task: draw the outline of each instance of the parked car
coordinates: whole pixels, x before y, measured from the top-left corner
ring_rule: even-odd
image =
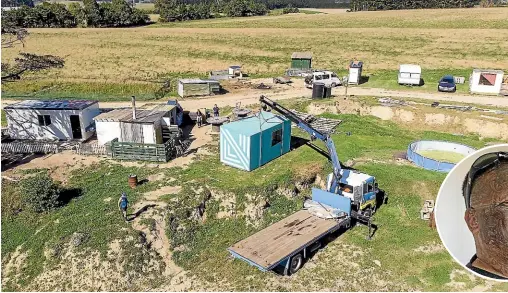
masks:
[[[321,82],[328,86],[334,87],[342,84],[342,82],[335,72],[329,71],[317,71],[312,73],[312,75],[308,75],[305,79],[305,85],[308,89],[313,87],[313,83],[317,82]]]
[[[447,76],[442,77],[438,85],[438,91],[441,92],[455,92],[456,90],[456,84],[453,76],[449,75],[445,75]]]

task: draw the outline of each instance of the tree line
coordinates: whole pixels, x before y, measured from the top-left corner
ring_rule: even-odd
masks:
[[[350,5],[350,9],[353,11],[364,11],[387,10],[414,9],[444,8],[469,8],[479,4],[479,0],[351,0]]]
[[[64,4],[45,2],[40,5],[32,7],[24,5],[17,9],[2,12],[2,30],[7,27],[40,28],[49,28],[90,27],[125,27],[145,24],[149,22],[149,18],[146,13],[138,9],[133,8],[124,0],[114,0],[111,2],[98,4],[95,0],[83,0],[83,6],[76,2],[71,3],[68,7]]]
[[[263,15],[267,14],[269,10],[266,5],[258,1],[252,0],[203,1],[165,0],[155,0],[155,10],[154,12],[160,15],[159,21],[163,22],[184,21],[188,20],[205,19],[224,16],[233,17],[242,17],[259,15]]]

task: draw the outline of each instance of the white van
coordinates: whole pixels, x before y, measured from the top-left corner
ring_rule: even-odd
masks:
[[[324,83],[325,86],[329,86],[334,87],[342,84],[340,78],[338,78],[337,74],[331,71],[317,71],[312,73],[312,75],[308,75],[305,79],[305,86],[308,88],[312,88],[313,83],[318,82]]]

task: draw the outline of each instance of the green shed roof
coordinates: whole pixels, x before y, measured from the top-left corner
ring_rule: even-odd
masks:
[[[221,127],[234,132],[249,136],[263,131],[271,128],[276,125],[283,123],[287,119],[269,112],[262,111],[254,116],[222,125]]]

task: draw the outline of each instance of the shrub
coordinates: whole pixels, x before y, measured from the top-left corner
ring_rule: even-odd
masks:
[[[283,14],[295,13],[299,13],[299,9],[296,7],[294,7],[290,5],[287,5],[289,6],[283,9]]]
[[[47,173],[40,173],[25,179],[21,181],[20,187],[23,200],[34,212],[40,213],[49,211],[59,206],[60,188]]]

